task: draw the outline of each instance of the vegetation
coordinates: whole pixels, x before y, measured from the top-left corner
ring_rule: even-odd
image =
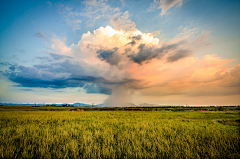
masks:
[[[73,108],[50,108],[47,110],[52,110],[57,109],[57,111],[44,111],[48,108],[38,107],[10,107],[13,109],[7,109],[7,107],[0,107],[0,157],[3,158],[240,158],[240,150],[239,119],[239,111],[175,111],[80,111],[68,111]]]
[[[177,107],[171,106],[165,107],[167,106],[161,107],[125,107],[121,108],[117,107],[91,107],[87,106],[83,107],[65,106],[12,106],[0,105],[0,111],[10,111],[8,110],[15,111],[70,111],[68,110],[75,111],[81,111],[79,110],[88,111],[133,111],[178,111],[200,111],[204,110],[209,111],[229,111],[240,110],[240,108],[239,106],[235,106],[227,107],[229,106],[219,107],[213,107],[215,106],[207,107]]]

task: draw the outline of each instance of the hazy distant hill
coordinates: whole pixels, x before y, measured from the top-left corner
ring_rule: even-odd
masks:
[[[140,106],[138,107],[154,107],[159,106],[155,104],[143,103],[142,103],[138,105]]]
[[[83,107],[92,107],[92,105],[93,104],[78,103],[69,104],[65,103],[60,104],[44,103],[45,104],[41,103],[43,104],[35,103],[37,104],[33,103],[0,103],[0,105],[4,105],[17,106],[64,106],[69,105],[67,106],[71,105],[69,106],[80,107],[78,106]],[[94,104],[93,106],[96,107],[103,107],[103,104]]]

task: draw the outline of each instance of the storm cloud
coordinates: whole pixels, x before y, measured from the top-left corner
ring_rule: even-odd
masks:
[[[1,73],[6,76],[10,81],[15,82],[17,87],[24,87],[47,88],[53,88],[55,89],[73,87],[83,87],[87,93],[95,93],[110,94],[112,90],[108,88],[104,85],[110,85],[114,84],[101,77],[92,76],[84,74],[84,71],[81,72],[81,66],[77,64],[74,64],[69,61],[66,61],[62,63],[52,63],[48,65],[36,65],[32,67],[21,66],[15,65],[10,66],[9,70]],[[90,86],[95,86],[95,90]]]
[[[113,85],[124,85],[132,83],[135,80],[129,79],[123,79],[119,81],[112,80],[108,80],[89,71],[85,68],[78,62],[72,62],[68,60],[64,60],[66,61],[61,62],[46,64],[42,64],[36,65],[29,67],[24,66],[15,64],[16,65],[10,65],[9,69],[1,73],[4,75],[12,82],[16,83],[15,87],[38,88],[48,88],[53,89],[72,88],[77,87],[82,88],[85,92],[90,94],[97,93],[110,95],[112,91]],[[26,88],[21,90],[27,90]]]
[[[165,55],[169,53],[171,51],[177,50],[178,53],[173,56],[169,57],[168,62],[173,62],[185,57],[189,55],[190,54],[188,50],[184,50],[178,49],[178,46],[185,42],[182,41],[181,42],[169,45],[164,46],[160,48],[158,48],[155,46],[147,46],[144,44],[140,44],[138,47],[139,51],[135,54],[132,54],[128,56],[135,62],[139,64],[141,64],[144,62],[155,58],[160,59]]]
[[[7,71],[1,73],[11,81],[14,82],[16,87],[37,88],[57,89],[70,88],[76,88],[88,94],[100,94],[111,95],[105,102],[109,107],[113,104],[116,106],[121,106],[131,102],[135,92],[137,92],[143,96],[170,96],[194,94],[197,96],[204,96],[211,86],[211,91],[207,94],[214,94],[216,90],[220,91],[225,87],[230,88],[223,91],[222,95],[227,94],[232,91],[232,94],[239,94],[238,87],[232,88],[239,85],[239,67],[228,70],[226,65],[233,60],[222,59],[214,55],[207,55],[202,58],[194,57],[194,49],[201,48],[205,42],[204,38],[200,41],[198,37],[194,40],[189,40],[187,35],[182,37],[178,37],[168,41],[161,41],[151,33],[143,33],[138,30],[118,30],[106,25],[106,27],[101,27],[92,33],[90,32],[83,34],[81,40],[69,47],[62,41],[53,36],[53,43],[55,47],[50,46],[51,50],[46,53],[49,56],[37,57],[42,63],[31,66],[26,66],[7,63],[1,63],[9,68]],[[199,37],[204,36],[203,32]],[[193,34],[190,29],[189,34]],[[231,82],[224,82],[226,80]]]
[[[102,49],[97,51],[98,57],[100,59],[107,62],[112,65],[117,65],[120,61],[121,60],[117,53],[116,53],[118,50],[118,48],[114,48],[110,50],[102,50]]]
[[[190,50],[179,50],[178,52],[171,56],[167,58],[168,63],[169,62],[173,62],[177,61],[182,58],[184,58],[193,54],[192,53]]]

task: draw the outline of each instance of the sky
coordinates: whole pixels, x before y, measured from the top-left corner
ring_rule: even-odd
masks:
[[[93,103],[98,104],[103,103],[107,106],[124,106],[130,103],[138,104],[147,103],[163,105],[240,105],[240,99],[240,0],[234,0],[136,0],[74,0],[70,1],[56,0],[33,0],[18,1],[0,1],[0,102],[23,103]]]

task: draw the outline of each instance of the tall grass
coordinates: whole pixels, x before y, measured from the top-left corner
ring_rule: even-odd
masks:
[[[240,158],[240,152],[238,152],[240,148],[239,125],[239,111],[229,112],[168,112],[150,112],[102,111],[81,112],[59,111],[50,112],[48,111],[1,111],[0,119],[0,157],[3,158]]]

